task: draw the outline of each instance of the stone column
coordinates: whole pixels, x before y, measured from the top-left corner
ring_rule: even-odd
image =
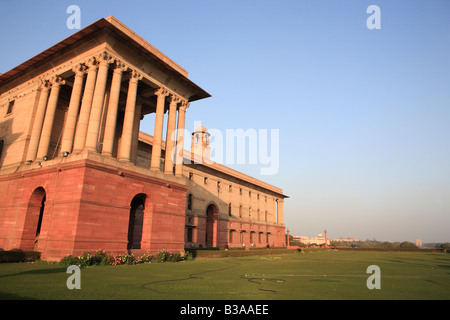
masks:
[[[126,68],[122,63],[116,61],[116,66],[113,73],[112,83],[111,85],[110,96],[107,114],[103,144],[102,154],[108,156],[112,156],[113,149],[115,136],[117,117],[118,108],[122,75]]]
[[[278,202],[278,224],[284,224],[284,201],[283,199],[279,199]]]
[[[39,100],[37,109],[31,134],[30,141],[27,154],[27,161],[35,161],[37,152],[43,124],[50,90],[48,80],[43,80],[42,84],[41,84]]]
[[[289,228],[287,228],[287,247],[291,246],[290,245],[289,232]]]
[[[81,64],[73,68],[73,72],[75,72],[75,76],[69,105],[68,110],[67,117],[64,129],[63,138],[61,148],[61,153],[67,152],[71,153],[73,145],[75,131],[77,118],[80,105],[82,88],[83,86],[84,76],[86,72],[86,67]]]
[[[185,114],[186,110],[189,106],[189,102],[188,104],[187,101],[183,101],[179,108],[178,112],[178,116],[177,139],[176,153],[175,164],[175,176],[182,176],[183,163],[184,143],[185,120]]]
[[[53,126],[60,89],[61,85],[65,84],[65,81],[61,77],[57,76],[51,79],[52,84],[46,112],[41,134],[37,157],[42,160],[45,156],[48,156],[48,152]]]
[[[274,197],[273,208],[274,206],[273,215],[273,223],[278,224],[278,199],[275,199]]]
[[[86,138],[85,148],[93,151],[97,151],[98,138],[100,127],[101,118],[104,102],[109,67],[110,61],[110,56],[105,52],[98,57],[99,63],[98,73],[95,88],[89,120],[89,123]]]
[[[129,162],[131,158],[131,151],[133,127],[135,114],[137,94],[138,82],[142,77],[138,72],[133,71],[130,78],[126,105],[122,135],[118,158],[119,161]]]
[[[165,103],[165,99],[168,95],[168,90],[161,88],[156,91],[157,99],[156,114],[155,121],[153,142],[151,160],[151,169],[160,170],[161,160],[161,151],[163,128]]]
[[[139,98],[136,104],[135,115],[134,120],[132,138],[130,161],[136,164],[138,146],[139,142],[140,121],[142,120],[142,103]]]
[[[89,68],[84,91],[82,101],[74,142],[73,152],[78,152],[82,151],[85,145],[88,126],[91,108],[98,68],[98,62],[93,58],[86,63],[86,66]]]
[[[213,223],[213,240],[212,245],[213,247],[217,247],[218,233],[218,218],[215,217]]]
[[[166,136],[165,161],[164,173],[173,173],[173,168],[174,164],[173,157],[173,151],[175,143],[175,138],[174,134],[175,134],[176,119],[177,105],[180,99],[176,96],[172,95],[170,104]]]

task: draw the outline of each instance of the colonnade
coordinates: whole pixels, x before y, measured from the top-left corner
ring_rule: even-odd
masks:
[[[60,151],[61,155],[67,155],[71,153],[79,153],[85,150],[100,153],[105,156],[112,157],[115,142],[118,138],[116,134],[116,129],[119,105],[119,100],[124,73],[128,74],[128,86],[122,132],[117,150],[117,159],[122,162],[131,162],[136,156],[139,132],[139,122],[141,118],[142,102],[138,95],[138,84],[144,78],[140,72],[108,54],[104,52],[77,65],[73,68],[74,78],[71,95],[63,130]],[[182,176],[184,130],[185,126],[185,112],[189,105],[188,100],[160,86],[154,93],[156,97],[156,113],[154,131],[154,137],[150,162],[150,170],[162,170],[166,173]],[[58,100],[61,87],[67,82],[60,76],[54,76],[49,79],[42,80],[40,87],[40,94],[31,134],[26,160],[30,163],[37,160],[47,160]],[[164,168],[161,168],[162,140],[166,101],[169,105],[165,153]],[[102,118],[106,112],[103,135],[101,136]],[[112,68],[112,77],[108,91],[108,73]],[[105,103],[105,95],[109,90],[109,96],[107,107]],[[102,146],[101,152],[98,147],[101,142]]]

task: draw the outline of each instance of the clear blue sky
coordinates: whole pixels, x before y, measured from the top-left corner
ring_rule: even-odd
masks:
[[[74,3],[81,8],[81,28],[101,18],[113,15],[188,71],[190,79],[212,94],[211,98],[191,104],[187,114],[187,129],[193,130],[194,121],[202,121],[206,128],[225,129],[280,129],[280,169],[276,175],[260,176],[259,165],[232,165],[232,167],[280,187],[290,198],[285,201],[285,222],[292,234],[314,236],[327,228],[329,238],[348,237],[394,241],[415,241],[418,237],[424,242],[450,242],[450,59],[450,0],[410,1],[356,0],[288,1],[241,0],[237,1],[183,0],[175,1],[0,1],[0,37],[2,42],[0,72],[5,72],[76,32],[66,27],[67,7]],[[367,7],[374,4],[381,8],[381,30],[370,30],[366,27]],[[143,124],[144,130],[152,134],[152,118],[147,116]]]

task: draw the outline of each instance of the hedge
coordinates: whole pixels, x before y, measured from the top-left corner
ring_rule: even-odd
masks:
[[[15,249],[8,251],[0,251],[0,263],[8,263],[27,262],[31,262],[36,261],[40,259],[40,252],[30,251],[23,251]]]
[[[210,249],[186,249],[186,252],[190,252],[194,258],[212,258],[235,257],[241,257],[261,255],[286,254],[291,253],[298,252],[301,251],[297,249],[277,248],[272,248],[270,249],[262,248],[247,250],[242,249],[232,248],[226,250],[222,248],[212,248]]]

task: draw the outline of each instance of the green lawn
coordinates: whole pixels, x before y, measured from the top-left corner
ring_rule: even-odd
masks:
[[[35,263],[0,264],[0,299],[7,299],[189,299],[241,300],[278,299],[288,300],[297,299],[450,299],[450,255],[445,253],[366,252],[352,251],[321,251],[270,256],[256,256],[241,258],[214,258],[174,263],[146,264],[131,266],[95,266],[81,269],[81,290],[69,290],[66,285],[66,280],[70,276],[62,266]],[[381,271],[381,289],[368,290],[366,283],[369,276],[366,272],[368,265],[378,265]]]

